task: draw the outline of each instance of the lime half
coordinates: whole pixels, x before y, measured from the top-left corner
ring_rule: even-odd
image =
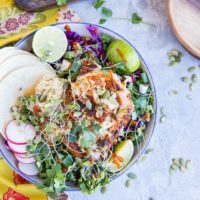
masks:
[[[108,163],[108,167],[109,171],[113,172],[114,173],[119,171],[123,169],[130,161],[132,157],[134,152],[134,148],[133,143],[131,140],[126,140],[116,145],[116,146],[113,153],[114,153],[115,156],[110,159]],[[119,164],[116,164],[117,163]]]
[[[35,54],[39,57],[48,62],[54,62],[58,60],[63,56],[66,51],[68,44],[68,42],[66,36],[64,32],[58,28],[52,26],[49,26],[42,28],[36,32],[33,38],[32,47]]]

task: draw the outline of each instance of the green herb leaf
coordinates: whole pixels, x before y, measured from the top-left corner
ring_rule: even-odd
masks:
[[[107,19],[100,19],[99,22],[99,24],[103,24],[106,23]]]
[[[67,2],[67,0],[56,0],[57,4],[57,5],[61,6],[66,4]]]
[[[80,60],[77,60],[75,58],[71,66],[69,71],[71,78],[71,80],[74,80],[78,74],[81,67],[81,63]]]
[[[137,13],[133,13],[132,15],[131,22],[134,24],[138,24],[142,22],[142,17],[140,17]]]
[[[99,37],[101,37],[102,42],[107,44],[110,43],[111,39],[111,37],[109,35],[103,34]]]
[[[73,164],[73,160],[74,162],[73,158],[69,155],[67,155],[63,160],[62,162],[64,166],[68,167]]]
[[[102,5],[106,2],[103,0],[96,0],[95,5],[94,3],[94,7],[96,10],[99,9],[101,6],[102,8]]]
[[[82,148],[90,148],[93,143],[94,143],[96,138],[95,139],[94,133],[91,132],[88,128],[84,128],[83,130],[83,134],[80,141],[80,144]]]
[[[111,17],[112,15],[113,14],[111,9],[104,7],[102,9],[102,14],[107,17]]]

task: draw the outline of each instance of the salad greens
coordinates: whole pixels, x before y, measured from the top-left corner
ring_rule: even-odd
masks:
[[[103,34],[99,34],[97,27],[90,25],[87,28],[91,34],[91,37],[82,37],[77,33],[72,31],[69,25],[65,27],[65,33],[68,40],[68,48],[65,54],[60,60],[55,63],[51,63],[57,73],[57,77],[52,79],[52,83],[58,83],[59,87],[55,86],[42,88],[36,87],[36,92],[29,96],[21,96],[16,104],[12,109],[13,118],[28,124],[32,124],[37,132],[36,138],[30,142],[27,148],[29,153],[35,155],[36,163],[39,169],[39,176],[43,182],[37,186],[54,198],[57,193],[64,192],[67,188],[73,186],[80,187],[81,191],[89,194],[93,192],[100,186],[105,186],[117,174],[109,169],[108,165],[114,157],[123,162],[123,158],[113,154],[114,148],[123,141],[128,139],[132,141],[136,148],[140,150],[140,146],[144,136],[144,132],[149,122],[154,111],[153,106],[153,92],[150,86],[147,74],[140,68],[130,74],[117,74],[116,65],[110,61],[106,55],[106,51],[112,40],[108,35]],[[64,91],[62,96],[55,98],[55,94],[59,93],[59,90]],[[105,2],[100,0],[96,8],[97,8]],[[145,86],[146,90],[141,92],[141,85]],[[68,67],[66,63],[70,63]]]

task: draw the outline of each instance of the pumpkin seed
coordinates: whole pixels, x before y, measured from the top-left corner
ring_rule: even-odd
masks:
[[[197,75],[195,74],[193,74],[191,78],[192,82],[195,83],[197,82]]]
[[[196,67],[194,66],[192,66],[188,68],[188,72],[194,72],[196,69]]]
[[[39,102],[43,103],[41,102],[43,102],[47,99],[47,95],[43,94],[41,96],[40,94],[39,100],[38,98]]]
[[[192,96],[190,95],[186,95],[187,99],[192,100]]]
[[[152,148],[150,148],[146,150],[145,153],[145,154],[149,154],[153,152],[155,150]]]
[[[174,158],[173,160],[172,158],[173,164],[178,165],[179,165],[179,160]]]
[[[177,170],[178,169],[178,165],[177,165],[173,163],[171,166],[171,167],[173,170]]]
[[[107,188],[104,186],[102,186],[101,189],[101,193],[103,194],[107,192]]]
[[[186,169],[189,169],[191,165],[191,160],[187,160],[185,166]]]
[[[86,108],[89,110],[93,109],[92,108],[92,104],[88,99],[86,102]]]
[[[171,90],[167,93],[171,96],[173,96],[178,94],[178,91],[176,90]]]
[[[175,170],[170,166],[169,171],[169,172],[171,176]]]
[[[161,116],[160,121],[160,123],[162,123],[166,122],[167,118],[166,115],[162,115],[164,116]]]
[[[181,172],[184,173],[185,171],[185,167],[183,166],[181,166],[179,167]]]
[[[74,112],[73,116],[74,114],[74,117],[80,117],[82,113],[80,112]]]
[[[184,82],[188,82],[189,80],[189,78],[185,76],[180,79]]]
[[[125,184],[125,185],[128,189],[131,185],[131,181],[132,180],[128,179]]]
[[[179,158],[179,163],[182,167],[184,164],[184,159],[183,158]]]
[[[165,108],[163,107],[161,107],[160,111],[163,116],[165,113]]]
[[[192,83],[189,85],[189,89],[191,92],[194,91],[195,87],[194,83]]]
[[[145,161],[147,158],[147,156],[142,156],[142,158],[140,160],[141,163]]]
[[[128,177],[133,180],[137,178],[136,174],[131,172],[127,174]]]

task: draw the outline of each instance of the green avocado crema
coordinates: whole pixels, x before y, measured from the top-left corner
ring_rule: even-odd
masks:
[[[120,39],[114,39],[109,45],[106,51],[106,54],[109,61],[110,61],[117,65],[116,66],[115,68],[118,73],[123,74],[129,74],[135,72],[140,66],[140,60],[137,54],[133,48],[127,43],[124,41]]]

